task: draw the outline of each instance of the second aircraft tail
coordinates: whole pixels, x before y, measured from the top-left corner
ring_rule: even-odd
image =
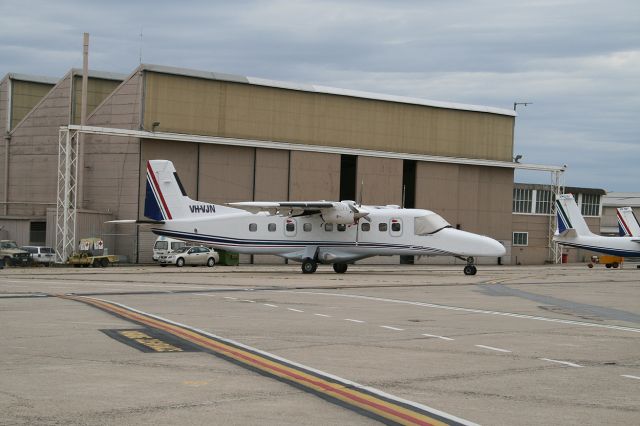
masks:
[[[636,237],[640,236],[640,225],[637,218],[634,213],[631,207],[622,207],[617,209],[617,217],[619,229],[619,236],[629,236]]]
[[[562,236],[567,234],[571,231],[574,231],[577,236],[590,236],[594,235],[589,229],[576,203],[572,194],[564,194],[559,196],[556,201],[558,226],[558,233]]]

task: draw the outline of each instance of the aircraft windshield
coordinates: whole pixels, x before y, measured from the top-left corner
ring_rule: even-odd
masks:
[[[440,216],[434,213],[426,215],[417,217],[414,218],[414,231],[416,235],[427,235],[432,234],[443,229],[452,226]]]

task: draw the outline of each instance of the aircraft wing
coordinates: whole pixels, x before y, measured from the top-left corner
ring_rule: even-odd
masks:
[[[243,202],[227,203],[228,206],[248,211],[252,213],[267,212],[272,215],[293,216],[306,215],[320,213],[322,209],[329,209],[340,203],[321,201],[310,201],[308,202]]]

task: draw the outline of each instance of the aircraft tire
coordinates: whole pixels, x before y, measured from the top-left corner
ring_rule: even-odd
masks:
[[[317,267],[317,263],[312,259],[308,258],[303,260],[301,268],[303,273],[306,274],[314,273],[316,271]]]
[[[464,267],[464,271],[463,269],[465,275],[476,275],[477,271],[477,268],[474,266],[476,265],[468,265]]]
[[[339,274],[345,273],[346,272],[348,268],[348,264],[346,263],[334,263],[333,266],[334,271]]]

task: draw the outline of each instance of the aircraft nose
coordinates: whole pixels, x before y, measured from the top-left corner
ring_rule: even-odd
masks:
[[[485,240],[486,250],[489,254],[486,256],[494,257],[498,257],[502,256],[506,254],[506,249],[503,244],[496,240],[488,237],[484,237]]]

